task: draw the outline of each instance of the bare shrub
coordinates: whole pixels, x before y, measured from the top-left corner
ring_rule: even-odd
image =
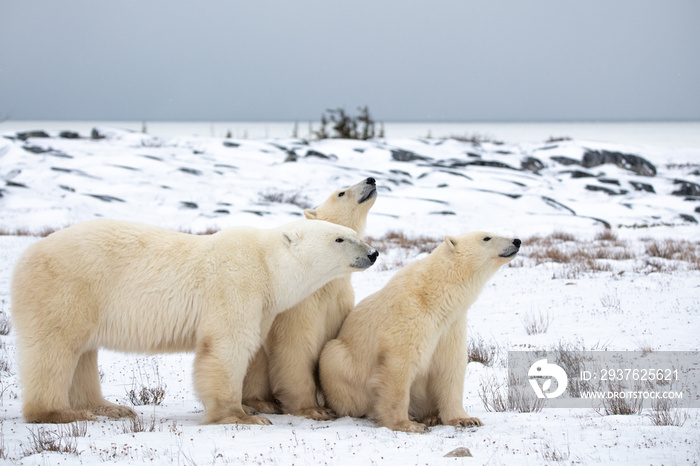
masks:
[[[641,414],[643,407],[643,399],[640,397],[637,398],[624,396],[615,396],[611,397],[606,397],[602,399],[602,407],[595,408],[596,412],[601,415],[624,415]],[[624,387],[620,382],[608,382],[607,391],[620,394],[629,392],[629,388]]]
[[[4,310],[0,310],[0,335],[4,336],[8,335],[11,331],[12,326],[9,318]],[[5,301],[3,298],[3,303],[4,305]]]
[[[676,403],[668,399],[657,399],[652,402],[652,407],[651,412],[647,415],[654,426],[683,426],[690,416],[687,410],[682,410],[678,408]]]
[[[672,261],[684,261],[688,263],[691,269],[696,270],[700,270],[700,241],[693,241],[670,239],[659,240],[655,239],[651,239],[646,241],[645,253],[649,256],[655,258],[664,259]]]
[[[532,313],[526,314],[522,321],[526,331],[527,335],[534,335],[539,334],[546,333],[551,322],[551,315],[548,313],[544,313],[540,312],[536,315]]]
[[[572,139],[571,137],[567,136],[551,136],[545,141],[548,143],[571,141]]]
[[[138,381],[136,376],[133,377],[131,389],[127,393],[128,398],[134,406],[153,405],[160,405],[163,401],[165,397],[165,392],[166,386],[162,381],[159,372],[158,364],[154,362],[152,375],[142,370],[140,363],[136,363],[139,372]]]
[[[410,236],[401,231],[391,230],[380,236],[368,236],[364,239],[381,253],[383,258],[381,264],[375,266],[379,270],[391,270],[401,268],[420,254],[429,253],[442,242],[441,238],[422,235]]]
[[[539,453],[543,460],[547,461],[560,462],[564,462],[569,460],[571,454],[569,445],[567,444],[566,450],[563,450],[554,446],[548,442],[543,442],[541,444]]]
[[[302,209],[312,208],[314,206],[307,197],[298,192],[287,192],[269,190],[258,194],[260,202],[288,204],[296,206]]]
[[[544,400],[538,398],[530,391],[525,392],[518,390],[509,390],[502,384],[493,380],[482,380],[479,385],[478,395],[486,410],[490,412],[504,412],[508,411],[521,413],[536,412],[540,412],[544,406]],[[518,385],[517,380],[510,379],[509,382],[512,388]],[[508,377],[514,377],[510,373]]]
[[[45,237],[56,231],[60,229],[55,229],[46,227],[42,229],[37,231],[31,231],[25,228],[12,229],[0,228],[0,236],[18,236],[41,237]]]
[[[46,451],[64,453],[76,455],[80,454],[77,448],[77,442],[76,437],[67,435],[59,428],[56,432],[44,427],[39,427],[35,429],[28,429],[30,434],[26,446],[23,445],[22,456],[24,457],[29,456]]]
[[[494,344],[487,344],[481,336],[476,336],[468,339],[468,358],[469,362],[478,362],[486,366],[492,366],[496,359],[498,352],[498,346]]]
[[[448,138],[461,142],[466,142],[471,143],[477,145],[485,143],[502,144],[504,142],[494,139],[491,135],[483,134],[476,132],[473,133],[469,133],[462,135],[452,135]]]
[[[126,419],[122,421],[122,425],[123,433],[132,433],[151,432],[155,432],[156,428],[156,419],[154,415],[153,415],[148,423],[145,422],[142,416],[137,415],[137,416]]]
[[[616,242],[618,241],[618,237],[616,233],[612,230],[610,229],[604,229],[600,231],[594,237],[595,241],[603,241]]]
[[[391,230],[386,232],[383,236],[375,237],[371,236],[367,236],[365,240],[379,250],[396,249],[395,248],[416,250],[419,253],[429,253],[442,242],[443,239],[425,235],[421,235],[411,236],[401,231]]]

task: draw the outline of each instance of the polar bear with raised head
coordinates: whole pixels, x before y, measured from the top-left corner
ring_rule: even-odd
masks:
[[[94,419],[97,414],[116,418],[136,415],[131,408],[110,403],[101,394],[97,361],[98,348],[147,353],[195,351],[193,385],[205,409],[204,423],[270,424],[266,418],[247,414],[242,407],[242,386],[249,360],[260,346],[275,316],[305,298],[329,281],[370,267],[378,255],[353,230],[326,222],[297,221],[274,229],[230,228],[209,236],[196,236],[135,223],[107,220],[97,220],[77,224],[48,236],[27,248],[16,265],[12,281],[12,317],[16,328],[20,378],[23,389],[23,416],[28,422],[59,423]]]
[[[317,381],[318,358],[325,343],[336,336],[345,318],[355,305],[355,298],[350,276],[331,281],[292,308],[277,316],[265,342],[249,366],[244,385],[244,404],[259,412],[270,414],[281,412],[321,420],[333,419],[332,412],[319,403]],[[305,217],[312,220],[322,220],[349,227],[362,236],[364,232],[368,213],[377,198],[376,179],[369,177],[352,186],[335,191],[317,208],[304,210]]]
[[[467,310],[477,298],[484,285],[495,272],[518,253],[521,243],[519,239],[505,238],[490,233],[476,232],[453,237],[449,236],[428,256],[403,268],[380,290],[361,301],[346,319],[337,338],[326,344],[320,359],[320,381],[327,403],[338,415],[355,417],[368,416],[376,420],[379,426],[407,432],[425,432],[429,425],[447,424],[457,426],[483,425],[479,419],[468,415],[462,403],[467,360]]]

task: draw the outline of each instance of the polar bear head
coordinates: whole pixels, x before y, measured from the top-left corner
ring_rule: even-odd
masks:
[[[445,236],[444,248],[457,262],[474,271],[482,271],[489,275],[495,273],[498,268],[512,260],[518,254],[521,244],[521,240],[516,238],[509,238],[486,232],[471,232],[456,236]]]
[[[304,269],[325,274],[333,279],[354,271],[368,269],[376,260],[379,253],[362,240],[354,230],[343,226],[324,221],[310,222],[302,220],[287,224],[282,230],[283,242],[293,256],[304,265]]]
[[[303,212],[307,219],[318,220],[323,220],[350,228],[362,235],[366,225],[367,214],[377,198],[376,179],[369,177],[354,185],[349,187],[340,189],[336,191],[327,198],[325,202],[315,209],[308,209]]]

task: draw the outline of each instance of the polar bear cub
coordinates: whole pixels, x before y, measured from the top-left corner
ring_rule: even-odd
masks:
[[[475,231],[455,237],[448,236],[429,256],[405,267],[393,276],[384,288],[362,300],[348,316],[337,338],[326,344],[320,359],[320,381],[327,403],[339,416],[370,416],[381,426],[408,432],[424,432],[428,425],[445,424],[459,426],[483,425],[479,419],[469,416],[462,405],[463,387],[468,357],[466,340],[467,311],[491,276],[518,253],[521,243],[519,239],[511,239]]]
[[[317,394],[319,390],[316,383],[318,362],[324,344],[336,336],[344,320],[356,303],[350,275],[331,281],[292,308],[277,316],[264,344],[250,364],[244,384],[243,403],[260,412],[271,414],[280,412],[307,417],[318,420],[328,420],[334,417],[330,411],[319,404]],[[368,212],[376,200],[376,180],[370,177],[352,186],[335,191],[317,208],[304,210],[305,217],[312,220],[322,220],[348,227],[362,235],[364,231]]]
[[[274,317],[330,281],[370,267],[378,255],[350,229],[326,222],[297,221],[274,229],[230,228],[209,236],[197,236],[124,221],[96,220],[77,224],[48,236],[29,247],[16,264],[11,285],[13,321],[16,329],[20,377],[23,388],[23,416],[28,422],[63,423],[94,418],[95,414],[113,417],[135,416],[133,409],[108,402],[102,397],[98,375],[97,354],[99,347],[126,352],[152,352],[195,351],[193,385],[205,408],[205,423],[270,424],[266,418],[246,414],[242,407],[242,384],[249,360],[261,344]]]

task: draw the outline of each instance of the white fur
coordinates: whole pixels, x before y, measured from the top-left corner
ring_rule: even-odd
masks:
[[[13,320],[17,331],[21,382],[23,386],[23,415],[28,422],[70,422],[100,414],[115,417],[135,415],[131,409],[107,402],[101,395],[97,370],[97,349],[104,348],[128,352],[195,351],[194,387],[205,406],[205,423],[270,423],[266,419],[245,414],[241,407],[241,389],[248,362],[263,340],[270,323],[276,315],[308,296],[328,281],[351,274],[359,264],[368,268],[371,249],[350,229],[324,222],[297,221],[269,231],[250,228],[228,229],[209,236],[195,236],[129,222],[98,220],[79,224],[53,234],[27,248],[16,265],[12,283]]]

